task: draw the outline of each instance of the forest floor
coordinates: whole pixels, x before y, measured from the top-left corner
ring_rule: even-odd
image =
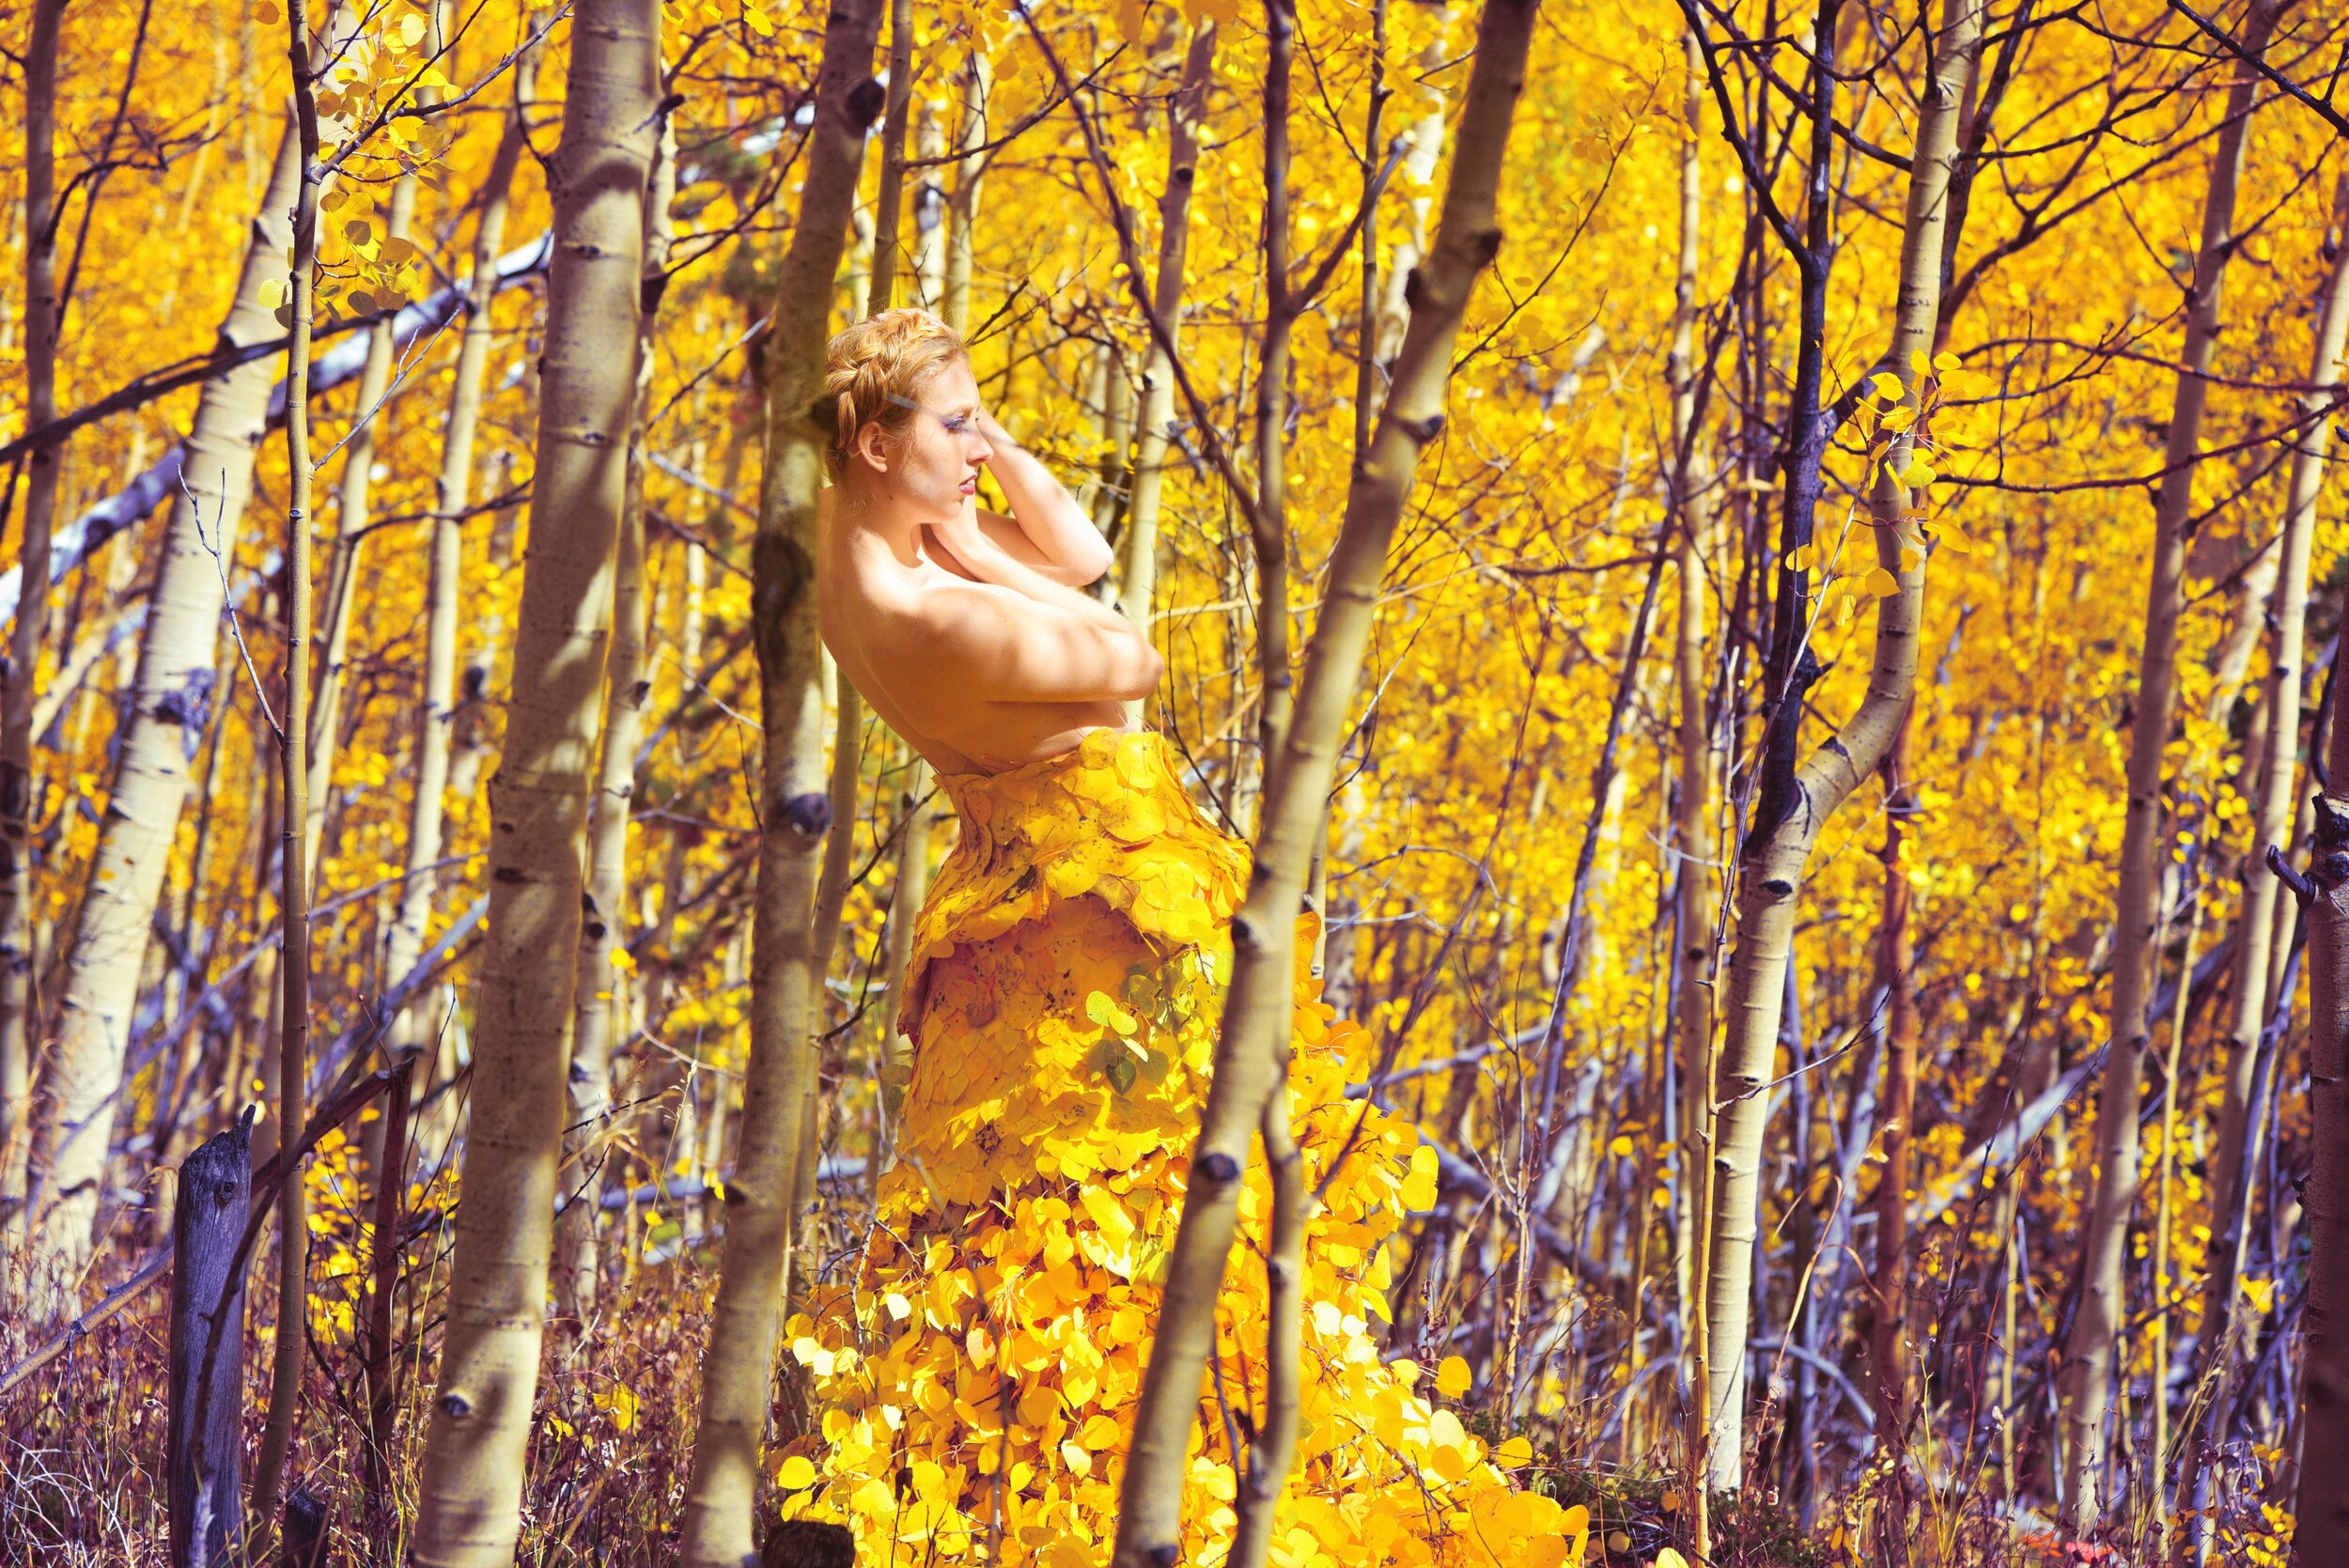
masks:
[[[610,1304],[586,1351],[569,1356],[552,1332],[530,1454],[521,1561],[550,1568],[666,1568],[689,1468],[699,1349],[715,1284],[714,1251],[702,1248],[642,1269]],[[90,1332],[0,1403],[0,1564],[71,1568],[164,1568],[169,1557],[163,1473],[168,1290],[160,1286]],[[2157,1560],[2126,1533],[2093,1542],[2064,1542],[2042,1521],[1999,1519],[1981,1493],[1912,1503],[1902,1554],[1875,1539],[1884,1499],[1879,1495],[1822,1499],[1810,1529],[1770,1501],[1717,1502],[1713,1562],[1719,1568],[1840,1568],[1902,1562],[1934,1568],[2149,1568]],[[329,1312],[312,1325],[312,1349],[287,1490],[306,1489],[328,1504],[334,1568],[366,1568],[405,1560],[402,1520],[413,1517],[427,1367],[402,1366],[395,1458],[384,1495],[367,1479],[367,1393],[349,1319]],[[1647,1568],[1669,1545],[1698,1563],[1683,1497],[1666,1472],[1577,1463],[1569,1436],[1534,1481],[1563,1502],[1591,1510],[1586,1568]],[[2284,1561],[2283,1519],[2248,1496],[2228,1511],[2211,1563],[2267,1568]],[[273,1319],[264,1290],[254,1304],[247,1358],[247,1455],[258,1452]],[[0,1333],[0,1366],[12,1365],[23,1345],[17,1332]]]

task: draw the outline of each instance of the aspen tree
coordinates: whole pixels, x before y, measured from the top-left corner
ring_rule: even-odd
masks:
[[[463,520],[469,505],[484,382],[493,341],[492,309],[513,175],[519,163],[539,54],[535,45],[515,59],[513,100],[480,192],[462,333],[443,427],[430,536],[424,677],[414,707],[411,800],[403,877],[386,950],[385,984],[407,973],[424,949],[436,893],[457,711]],[[387,1044],[394,1060],[414,1056],[428,1042],[427,1009],[403,1008],[388,1030]]]
[[[905,270],[902,229],[907,125],[911,95],[913,30],[912,0],[890,0],[889,40],[885,108],[881,131],[882,160],[874,210],[874,237],[863,316],[869,318],[894,305],[897,274]]]
[[[2125,1312],[2123,1270],[2126,1238],[2139,1182],[2139,1099],[2143,1054],[2149,1043],[2147,992],[2158,893],[2164,763],[2174,710],[2177,644],[2193,488],[2210,367],[2220,329],[2224,276],[2234,249],[2233,212],[2259,79],[2247,66],[2230,90],[2212,164],[2154,521],[2144,627],[2127,766],[2127,801],[2116,894],[2109,1041],[2095,1119],[2096,1184],[2084,1221],[2078,1299],[2059,1375],[2063,1460],[2059,1511],[2066,1525],[2083,1529],[2100,1517],[2115,1335]],[[2275,23],[2277,8],[2256,0],[2247,23],[2246,45],[2256,56]]]
[[[360,583],[359,567],[366,547],[372,473],[386,398],[392,388],[395,327],[388,316],[369,330],[366,364],[355,394],[355,427],[344,442],[335,535],[330,558],[316,685],[306,726],[307,770],[314,783],[303,822],[303,860],[312,886],[316,883],[327,814],[333,799],[333,774],[341,736],[342,707],[350,630]],[[384,243],[405,245],[415,202],[416,176],[410,170],[395,179],[382,220]],[[428,104],[438,96],[428,89],[418,96]]]
[[[1694,1295],[1696,1247],[1704,1231],[1703,1173],[1708,1166],[1702,1136],[1711,1075],[1718,907],[1710,868],[1719,849],[1714,815],[1715,779],[1708,718],[1709,678],[1705,665],[1706,592],[1697,499],[1693,493],[1698,387],[1694,350],[1702,215],[1703,64],[1693,34],[1684,34],[1684,97],[1679,202],[1680,232],[1669,380],[1672,397],[1672,505],[1674,515],[1678,600],[1673,656],[1677,691],[1674,818],[1674,913],[1677,969],[1673,1026],[1681,1097],[1675,1209],[1677,1304],[1691,1320],[1685,1332],[1689,1387],[1704,1387],[1701,1299]]]
[[[2331,723],[2323,789],[2316,804],[2310,879],[2317,893],[2309,911],[2310,1165],[2303,1193],[2310,1253],[2301,1325],[2303,1367],[2296,1398],[2301,1445],[2293,1568],[2331,1568],[2349,1549],[2349,725],[2336,720]],[[2332,393],[2315,388],[2303,396],[2302,410],[2307,422],[2295,442],[2295,498],[2302,461],[2314,468],[2321,459]],[[2336,241],[2349,255],[2349,234]],[[2336,281],[2344,262],[2336,256]]]
[[[1173,345],[1178,346],[1184,298],[1184,275],[1201,126],[1205,116],[1215,50],[1215,24],[1211,16],[1194,23],[1175,88],[1168,102],[1169,148],[1166,180],[1159,202],[1160,231],[1152,307]],[[1175,371],[1168,348],[1153,341],[1142,390],[1133,475],[1119,569],[1118,608],[1148,639],[1155,590],[1159,513],[1174,418]],[[1126,704],[1128,724],[1141,722],[1147,698]]]
[[[475,991],[473,1075],[440,1378],[426,1437],[414,1557],[428,1568],[507,1568],[513,1561],[545,1311],[572,1018],[570,986],[548,983],[548,955],[575,953],[582,921],[583,839],[603,686],[614,549],[623,500],[634,365],[614,343],[634,344],[642,280],[644,202],[660,121],[659,8],[649,0],[583,0],[574,9],[562,135],[552,164],[556,239],[550,279],[529,544],[516,629],[505,751],[490,788],[490,908]]]
[[[67,951],[54,1042],[43,1085],[42,1198],[28,1245],[34,1313],[44,1320],[67,1311],[78,1273],[90,1256],[102,1177],[117,1110],[132,1008],[163,877],[218,679],[214,658],[224,598],[222,562],[233,554],[266,422],[273,365],[256,357],[205,381],[186,442],[182,481],[164,525],[128,715],[118,736],[119,762]],[[251,239],[219,342],[226,349],[273,340],[301,164],[299,140],[288,118],[252,222]],[[327,48],[340,49],[353,13],[337,6],[327,27]]]
[[[1177,1553],[1188,1450],[1216,1331],[1216,1308],[1237,1226],[1238,1199],[1253,1137],[1283,1093],[1291,1010],[1294,927],[1315,843],[1323,836],[1339,737],[1365,655],[1377,592],[1422,452],[1441,433],[1455,345],[1472,288],[1500,248],[1497,190],[1534,23],[1532,0],[1486,0],[1436,245],[1410,285],[1411,315],[1371,450],[1354,471],[1321,618],[1311,641],[1280,764],[1269,771],[1251,888],[1232,925],[1235,959],[1199,1140],[1190,1165],[1122,1487],[1112,1562],[1119,1568],[1148,1568]],[[1285,1455],[1275,1452],[1274,1462],[1245,1478],[1242,1530],[1253,1558],[1232,1560],[1242,1568],[1264,1561]],[[1274,1335],[1299,1284],[1273,1262]],[[1292,1201],[1272,1220],[1276,1258],[1290,1254],[1285,1229],[1302,1219]]]
[[[283,722],[277,738],[281,757],[285,839],[279,852],[281,919],[276,1110],[280,1169],[276,1216],[280,1262],[270,1396],[253,1487],[252,1511],[260,1521],[273,1520],[298,1401],[308,1330],[308,1228],[304,1160],[296,1156],[305,1113],[311,953],[305,820],[308,791],[313,489],[308,400],[319,195],[323,180],[319,116],[309,37],[307,0],[289,0],[286,12],[288,60],[300,163],[288,279],[291,322],[287,351],[288,403],[285,434],[289,489],[285,535]]]
[[[596,1230],[603,1192],[601,1135],[612,1111],[610,1075],[616,1036],[622,1045],[629,1011],[614,954],[623,947],[629,889],[627,856],[637,762],[650,682],[646,592],[645,472],[659,306],[666,285],[676,179],[674,125],[663,114],[646,192],[643,215],[642,308],[635,347],[636,378],[624,499],[616,545],[601,750],[588,831],[588,876],[574,986],[574,1034],[568,1080],[568,1099],[555,1285],[558,1308],[575,1334],[582,1336],[598,1299],[599,1264]]]
[[[948,203],[948,233],[941,310],[944,320],[958,334],[967,330],[972,276],[975,256],[975,231],[986,163],[987,105],[992,83],[992,69],[981,38],[974,38],[961,85],[963,116],[959,132],[954,188]]]
[[[913,940],[915,918],[926,897],[930,879],[929,853],[933,831],[941,815],[931,799],[935,776],[926,757],[905,746],[899,756],[905,783],[899,793],[909,815],[898,840],[894,888],[885,938],[879,1074],[880,1103],[879,1133],[867,1177],[877,1185],[893,1147],[903,1094],[911,1072],[910,1044],[895,1027]],[[941,315],[957,335],[967,330],[977,220],[985,164],[986,102],[992,73],[979,39],[975,39],[962,79],[962,110],[955,188],[950,199]]]
[[[2278,924],[2279,880],[2261,857],[2267,846],[2293,844],[2310,560],[2331,426],[2323,402],[2340,385],[2344,347],[2349,345],[2349,177],[2336,185],[2333,259],[2318,306],[2303,425],[2295,440],[2273,598],[2266,617],[2274,637],[2259,788],[2250,850],[2246,865],[2234,963],[2232,1005],[2216,1162],[2212,1165],[2211,1250],[2202,1322],[2202,1363],[2220,1374],[2212,1407],[2223,1405],[2252,1204],[2245,1177],[2257,1139],[2249,1101],[2272,1008],[2271,996],[2281,955],[2270,941],[2252,939]]]
[[[814,889],[831,809],[823,771],[820,644],[815,575],[824,431],[817,420],[832,307],[863,158],[863,140],[884,97],[870,77],[881,12],[880,0],[838,0],[827,16],[800,211],[780,275],[765,353],[767,410],[759,518],[754,551],[753,614],[760,676],[763,749],[757,883],[754,911],[751,1035],[736,1162],[730,1176],[721,1280],[704,1355],[702,1399],[682,1520],[682,1559],[689,1568],[735,1568],[751,1553],[777,1313],[786,1284],[802,1137],[817,1087],[815,1042],[806,1034],[824,957],[813,950]]]
[[[26,1215],[26,1142],[30,1123],[32,941],[30,857],[35,675],[46,637],[49,556],[63,443],[37,445],[28,458],[21,565],[30,590],[23,594],[0,682],[0,1305],[18,1299],[18,1252]],[[59,33],[66,0],[35,0],[24,58],[24,425],[31,430],[56,417],[54,379],[60,308],[54,268],[54,107]]]
[[[1703,1278],[1706,1382],[1702,1434],[1707,1483],[1734,1490],[1743,1480],[1742,1408],[1769,1084],[1786,996],[1798,893],[1812,846],[1825,823],[1884,757],[1906,716],[1913,693],[1924,575],[1923,552],[1902,526],[1915,499],[1897,475],[1906,471],[1915,438],[1913,422],[1897,434],[1870,488],[1868,505],[1878,566],[1896,586],[1877,600],[1875,642],[1866,695],[1848,722],[1796,769],[1792,729],[1781,732],[1761,767],[1786,766],[1775,810],[1766,775],[1737,872],[1735,942],[1720,1008],[1725,1028],[1708,1112],[1711,1170]],[[1983,0],[1948,0],[1931,48],[1912,152],[1894,318],[1882,372],[1898,380],[1900,404],[1914,409],[1922,402],[1917,364],[1929,351],[1936,333],[1959,116],[1983,25]],[[1788,479],[1788,551],[1809,543],[1810,522],[1801,490],[1815,496],[1818,444],[1825,433],[1815,361],[1797,381],[1797,409],[1818,427],[1796,442]],[[1795,644],[1773,649],[1773,679],[1794,679],[1807,593],[1800,573],[1782,563],[1779,591],[1786,607],[1780,632]],[[1825,192],[1828,131],[1818,124],[1812,143],[1814,198]],[[1787,710],[1779,722],[1791,726],[1799,720],[1796,691],[1774,686],[1767,697]],[[1816,69],[1827,69],[1834,7],[1821,10]],[[1792,249],[1799,243],[1772,206],[1773,220]],[[1726,91],[1703,44],[1717,100]],[[1813,237],[1824,227],[1825,210],[1813,202]],[[1824,286],[1805,266],[1805,289]],[[1745,174],[1760,193],[1763,183],[1750,163]],[[1750,160],[1751,146],[1737,142],[1740,160]]]

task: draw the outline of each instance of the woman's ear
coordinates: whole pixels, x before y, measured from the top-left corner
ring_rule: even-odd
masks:
[[[852,444],[855,452],[878,473],[885,474],[889,470],[888,452],[884,430],[879,421],[871,421],[861,427]]]

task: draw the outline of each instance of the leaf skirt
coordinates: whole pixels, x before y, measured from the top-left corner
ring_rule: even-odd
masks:
[[[863,1246],[787,1324],[787,1351],[808,1370],[820,1430],[779,1455],[784,1516],[841,1520],[856,1533],[859,1565],[1003,1562],[1068,1568],[1103,1563],[1231,969],[1230,922],[1246,885],[1250,850],[1206,817],[1184,788],[1163,736],[1100,729],[1071,752],[1003,773],[940,776],[962,828],[919,915],[898,1025],[915,1046],[898,1146]],[[1307,1221],[1300,1435],[1272,1560],[1280,1565],[1563,1564],[1575,1545],[1557,1504],[1513,1484],[1504,1465],[1531,1457],[1521,1439],[1488,1452],[1414,1361],[1383,1359],[1377,1332],[1403,1217],[1435,1203],[1437,1161],[1409,1124],[1344,1094],[1350,1074],[1367,1071],[1366,1036],[1323,1002],[1308,966],[1318,917],[1299,915],[1290,1094],[1307,1186],[1322,1202]],[[1194,1426],[1183,1509],[1186,1562],[1221,1564],[1235,1528],[1236,1464],[1263,1413],[1269,1187],[1259,1166],[1240,1196],[1240,1234],[1219,1302],[1217,1354]]]

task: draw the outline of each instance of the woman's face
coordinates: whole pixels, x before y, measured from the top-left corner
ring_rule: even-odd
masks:
[[[948,520],[960,514],[976,494],[978,472],[992,458],[991,447],[979,432],[980,391],[967,363],[957,358],[921,382],[910,422],[895,435],[884,434],[877,423],[860,433],[859,453],[876,470],[893,501],[907,507],[922,522]]]

